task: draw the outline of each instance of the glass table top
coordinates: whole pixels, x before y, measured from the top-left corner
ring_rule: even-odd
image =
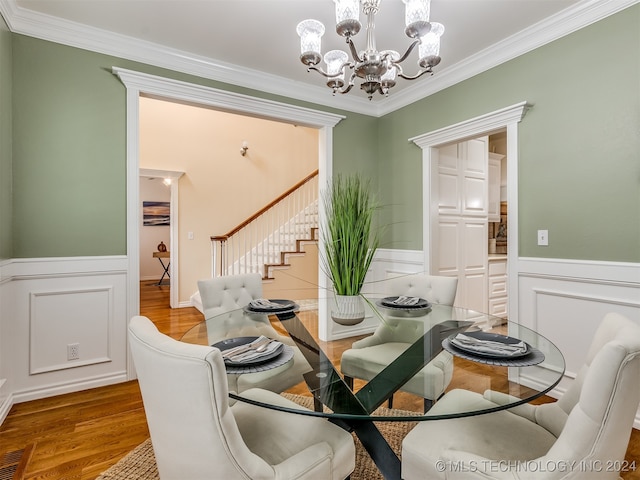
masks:
[[[430,420],[474,415],[500,410],[529,402],[549,392],[563,377],[565,366],[563,355],[553,343],[541,335],[520,325],[486,314],[462,308],[443,305],[432,305],[427,309],[408,311],[384,308],[374,299],[368,302],[379,321],[379,326],[374,333],[324,342],[318,339],[318,305],[312,301],[299,302],[302,307],[292,311],[274,314],[252,312],[246,307],[214,316],[188,330],[181,340],[185,342],[204,345],[224,345],[227,341],[236,346],[236,340],[263,336],[283,343],[288,350],[298,351],[307,363],[302,376],[299,369],[287,368],[287,363],[277,365],[277,375],[296,376],[278,384],[296,384],[292,392],[313,397],[317,409],[304,414],[347,420],[372,419],[383,421]],[[447,412],[424,413],[422,399],[405,401],[397,407],[401,410],[378,409],[431,361],[440,361],[443,348],[453,354],[453,378],[445,391],[459,388],[492,393],[491,402],[474,405],[455,405]],[[355,380],[352,385],[343,376],[340,363],[344,353],[353,348],[353,343],[364,338],[369,342],[393,344],[398,357],[391,358],[371,380]],[[486,352],[479,354],[475,351],[456,347],[451,341],[459,332],[478,338],[512,342],[523,341],[527,352],[507,358]],[[269,368],[270,359],[258,365],[247,365],[246,373],[237,369],[228,371],[229,375],[257,374]],[[240,392],[231,394],[233,398],[276,410],[290,410],[280,405],[261,403]]]

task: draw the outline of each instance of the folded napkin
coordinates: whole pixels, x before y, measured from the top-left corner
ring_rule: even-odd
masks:
[[[515,343],[506,343],[498,341],[487,340],[471,337],[460,333],[450,340],[450,343],[467,351],[472,351],[480,353],[493,354],[504,356],[520,355],[526,353],[528,348],[526,343],[522,341]]]
[[[271,300],[261,298],[261,299],[252,300],[249,304],[250,307],[262,309],[283,309],[288,307],[290,305],[269,301]]]
[[[248,350],[242,350],[244,346],[224,351],[223,355],[225,362],[240,363],[245,363],[257,361],[261,358],[270,356],[280,348],[282,347],[282,343],[274,340],[269,339],[266,337],[262,336],[252,343],[252,347]],[[268,342],[263,350],[259,351],[255,350],[266,343]]]
[[[412,306],[417,304],[421,301],[419,297],[399,296],[394,301],[390,302],[389,303],[389,304],[401,306]]]

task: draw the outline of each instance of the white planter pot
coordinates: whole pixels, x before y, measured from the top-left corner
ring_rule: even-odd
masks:
[[[331,306],[331,317],[336,323],[348,326],[357,324],[363,321],[365,317],[365,307],[363,299],[360,295],[334,295],[335,300]]]

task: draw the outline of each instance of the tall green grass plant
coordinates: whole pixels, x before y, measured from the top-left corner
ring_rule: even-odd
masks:
[[[356,174],[348,176],[337,175],[328,184],[322,196],[325,214],[325,220],[321,226],[320,232],[323,246],[322,264],[326,273],[332,281],[335,295],[359,295],[366,275],[379,244],[380,238],[379,232],[374,227],[374,218],[378,205],[373,196],[370,180],[366,180]]]

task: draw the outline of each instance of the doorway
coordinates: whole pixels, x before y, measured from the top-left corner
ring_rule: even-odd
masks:
[[[507,278],[506,274],[507,258],[507,198],[506,129],[491,135],[487,135],[439,147],[437,163],[434,167],[437,177],[437,190],[432,191],[433,203],[437,205],[438,221],[431,251],[431,272],[436,275],[453,276],[459,279],[455,305],[462,307],[506,318],[508,313],[507,304]]]
[[[409,139],[422,149],[423,171],[423,214],[425,218],[423,224],[423,250],[425,271],[432,272],[432,252],[437,248],[438,194],[437,167],[438,163],[439,147],[486,135],[491,135],[502,131],[506,131],[507,198],[509,213],[507,228],[508,243],[507,248],[508,261],[506,267],[507,284],[510,294],[507,301],[510,320],[517,322],[518,302],[518,230],[518,125],[531,106],[526,101],[508,107]]]
[[[127,173],[127,319],[140,313],[139,232],[139,212],[140,206],[139,177],[139,97],[143,95],[228,111],[257,117],[282,121],[318,129],[319,182],[324,185],[332,175],[333,127],[344,118],[343,116],[263,99],[147,74],[113,66],[112,71],[126,87]],[[325,338],[330,334],[328,321],[319,326],[319,334]],[[135,377],[135,370],[130,357],[128,359],[127,370],[131,379]],[[328,279],[323,275],[319,275],[318,283],[320,288],[326,288]],[[322,313],[326,313],[328,307],[323,304],[319,306]],[[178,259],[173,259],[171,268],[175,270]],[[177,247],[172,239],[172,249]]]
[[[185,172],[164,170],[140,169],[139,174],[140,209],[139,238],[139,281],[153,281],[157,278],[157,287],[168,286],[169,290],[169,306],[176,309],[179,303],[178,294],[179,279],[176,273],[175,263],[178,240],[178,228],[179,220],[178,216],[179,180]],[[146,202],[163,203],[162,207],[168,206],[168,219],[162,218],[158,221],[145,221],[145,206]],[[158,213],[151,210],[147,213]]]

